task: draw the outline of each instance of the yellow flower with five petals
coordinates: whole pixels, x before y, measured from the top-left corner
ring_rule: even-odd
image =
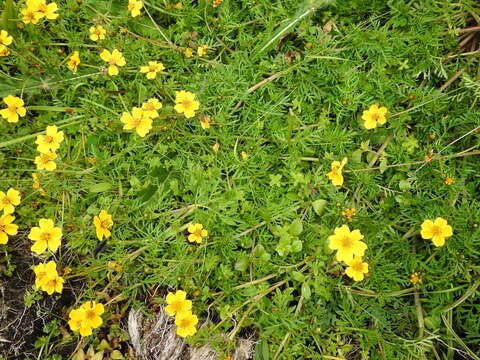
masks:
[[[101,210],[98,216],[93,217],[93,222],[95,226],[96,230],[96,234],[98,239],[102,241],[103,237],[108,238],[112,235],[110,230],[113,225],[112,215],[108,214],[106,210]]]
[[[177,290],[175,294],[170,292],[167,294],[166,298],[167,306],[165,306],[165,312],[170,316],[179,315],[185,313],[191,312],[192,306],[192,301],[186,299],[186,292],[182,290]]]
[[[434,221],[430,220],[426,220],[422,223],[421,228],[421,235],[423,239],[431,239],[434,245],[437,247],[443,246],[445,244],[445,240],[453,235],[453,230],[446,220],[438,216]]]
[[[37,150],[41,153],[47,153],[51,151],[54,152],[59,149],[61,143],[64,139],[64,135],[63,131],[59,131],[56,125],[50,125],[52,126],[47,126],[45,135],[38,135],[35,142],[37,145]]]
[[[18,226],[12,223],[15,219],[15,217],[9,214],[5,214],[2,216],[0,216],[0,245],[6,244],[8,243],[9,235],[16,235],[18,231]]]
[[[119,50],[115,49],[111,52],[105,49],[100,54],[100,58],[104,61],[108,63],[108,73],[111,77],[112,76],[118,75],[119,71],[118,67],[126,65],[126,63],[125,59],[122,54]]]
[[[377,127],[377,125],[382,125],[386,123],[386,119],[387,109],[386,107],[380,107],[376,104],[373,104],[369,109],[364,111],[362,115],[362,120],[364,120],[364,125],[366,129],[372,129]]]
[[[15,123],[19,121],[19,117],[24,117],[26,114],[26,110],[24,106],[24,102],[21,98],[10,95],[4,98],[3,97],[3,101],[7,106],[7,108],[0,110],[0,115],[10,123]]]
[[[39,223],[39,227],[33,227],[29,233],[28,238],[34,242],[31,248],[32,251],[39,255],[46,251],[48,249],[52,251],[52,252],[56,252],[61,245],[62,231],[60,227],[55,227],[53,220],[49,219],[40,219]]]
[[[195,111],[199,109],[200,103],[195,100],[195,94],[187,91],[182,90],[182,91],[175,91],[176,96],[175,101],[176,104],[174,108],[178,113],[183,113],[186,118],[191,118],[195,115]]]
[[[15,206],[19,205],[21,201],[21,196],[19,191],[14,189],[15,188],[9,188],[7,192],[0,191],[0,210],[3,210],[4,215],[8,214],[12,214],[15,210]]]
[[[348,225],[343,225],[340,227],[335,228],[333,236],[332,234],[328,239],[329,241],[328,247],[333,250],[337,250],[336,257],[337,261],[343,261],[347,264],[354,259],[354,256],[362,257],[367,249],[367,245],[361,241],[364,237],[359,230],[350,231]]]
[[[132,113],[127,112],[123,112],[122,117],[121,115],[120,121],[125,124],[123,127],[124,130],[130,130],[135,129],[136,133],[141,137],[143,137],[152,129],[152,125],[153,121],[151,117],[147,116],[141,108],[135,107],[132,109]]]

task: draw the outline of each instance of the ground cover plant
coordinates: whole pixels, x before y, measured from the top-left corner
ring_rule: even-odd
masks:
[[[479,187],[480,9],[476,0],[422,1],[150,0],[58,0],[0,1],[0,249],[0,349],[4,359],[139,359],[129,327],[129,314],[135,311],[150,319],[160,316],[173,327],[176,340],[183,339],[194,348],[208,345],[218,359],[240,358],[234,350],[240,338],[252,340],[251,359],[480,359],[479,250]]]

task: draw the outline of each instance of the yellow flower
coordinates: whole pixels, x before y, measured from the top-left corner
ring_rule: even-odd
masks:
[[[58,5],[54,2],[47,4],[45,0],[27,0],[26,4],[28,9],[29,8],[34,11],[36,19],[41,19],[45,17],[48,19],[55,19],[60,15],[55,12],[58,10]]]
[[[0,216],[0,244],[7,244],[9,235],[16,235],[18,231],[18,226],[12,223],[15,219],[15,217],[11,215],[7,214]]]
[[[82,337],[83,336],[87,336],[92,334],[92,330],[91,327],[83,327],[85,317],[86,313],[84,309],[83,308],[79,308],[77,309],[71,310],[69,314],[69,319],[68,323],[72,331],[79,331]]]
[[[183,7],[183,3],[181,2],[177,2],[179,3],[176,3],[174,7],[177,9],[182,9]]]
[[[62,232],[61,228],[54,226],[53,220],[49,219],[40,219],[39,223],[39,227],[33,227],[29,233],[28,238],[34,242],[31,248],[32,251],[40,255],[48,249],[55,253],[61,244]]]
[[[32,9],[28,7],[24,8],[22,8],[20,12],[22,15],[22,21],[26,24],[30,23],[35,24],[36,24],[39,22],[39,18],[36,16],[36,12]]]
[[[90,35],[90,39],[93,41],[96,41],[105,39],[105,37],[106,31],[102,25],[97,25],[99,26],[94,26],[89,28]]]
[[[329,248],[333,250],[337,250],[336,259],[339,261],[343,261],[347,263],[353,260],[354,256],[358,256],[359,257],[363,256],[367,246],[364,242],[360,241],[364,237],[359,230],[350,231],[348,225],[342,225],[341,227],[337,227],[334,231],[334,235],[329,236]]]
[[[7,47],[4,45],[0,44],[0,57],[5,57],[10,55],[10,51],[9,51],[8,47]]]
[[[415,272],[410,275],[410,281],[413,285],[414,284],[422,283],[422,279],[418,273],[416,272]]]
[[[218,152],[220,149],[220,145],[219,143],[215,143],[212,147],[212,148],[214,152]]]
[[[61,293],[63,290],[64,279],[60,276],[56,276],[48,279],[46,283],[42,286],[42,290],[44,290],[48,295],[52,295],[54,292]]]
[[[15,188],[11,188],[5,193],[2,191],[0,191],[0,210],[3,210],[4,215],[13,213],[15,210],[15,206],[19,205],[21,201],[21,196],[19,191],[14,189]]]
[[[159,115],[157,111],[158,110],[162,108],[162,103],[157,99],[155,98],[151,98],[142,104],[142,108],[144,115],[153,119],[158,117]]]
[[[104,312],[104,308],[103,304],[92,301],[88,301],[79,307],[85,311],[84,319],[83,317],[81,328],[88,328],[92,329],[100,327],[103,322],[101,316]],[[91,329],[90,332],[91,335]],[[83,337],[83,334],[81,333]]]
[[[11,44],[13,40],[13,37],[11,36],[9,36],[8,32],[4,30],[1,30],[0,33],[0,44],[7,46]]]
[[[188,118],[195,116],[195,111],[199,109],[200,103],[195,100],[195,94],[187,91],[175,91],[176,96],[175,101],[176,104],[174,108],[178,113],[184,113],[185,117]]]
[[[209,48],[209,46],[207,45],[202,45],[204,46],[199,46],[197,49],[197,53],[199,57],[207,55],[207,51]]]
[[[185,56],[188,58],[189,58],[193,55],[193,51],[189,48],[186,48],[184,51]]]
[[[445,243],[446,238],[451,237],[453,234],[452,226],[448,225],[447,220],[440,217],[437,217],[434,221],[430,220],[426,220],[422,223],[421,228],[421,235],[423,239],[431,239],[434,245],[438,247],[443,246]]]
[[[47,153],[51,151],[54,152],[59,149],[61,143],[64,139],[64,135],[63,131],[58,131],[57,126],[53,125],[51,126],[47,126],[46,131],[46,135],[38,135],[35,142],[37,145],[37,150],[41,153]]]
[[[76,73],[77,72],[77,68],[80,63],[79,51],[74,51],[74,53],[70,56],[68,62],[67,60],[67,65],[69,69]]]
[[[121,52],[116,49],[114,49],[111,53],[107,50],[103,50],[100,56],[101,59],[108,63],[108,74],[112,76],[117,75],[119,74],[118,66],[123,66],[127,63],[126,62]]]
[[[10,95],[4,98],[3,97],[3,101],[7,106],[7,108],[0,110],[0,115],[4,118],[10,123],[15,123],[19,121],[19,116],[23,118],[26,114],[26,110],[24,106],[24,102],[21,98]]]
[[[248,160],[249,156],[248,153],[247,153],[244,151],[242,151],[241,154],[242,159],[244,160]]]
[[[141,137],[143,137],[152,129],[152,125],[153,121],[151,117],[145,115],[144,111],[140,108],[134,107],[131,114],[128,112],[123,112],[120,121],[125,124],[123,128],[124,130],[128,130],[135,129],[137,134]]]
[[[381,107],[379,108],[377,104],[373,104],[369,109],[364,111],[362,115],[362,119],[365,120],[364,125],[366,129],[371,129],[376,128],[378,124],[382,125],[386,123],[386,119],[387,109],[386,107]]]
[[[191,242],[201,243],[203,239],[204,238],[208,237],[208,231],[204,229],[202,224],[190,224],[187,229],[190,234],[189,236],[188,234],[188,241]]]
[[[186,300],[186,292],[182,290],[177,290],[175,294],[169,292],[166,297],[166,301],[168,305],[165,308],[165,312],[170,316],[174,316],[174,315],[178,316],[181,314],[190,312],[192,308],[192,300]]]
[[[158,63],[155,61],[149,61],[147,66],[141,66],[140,68],[140,72],[142,73],[146,73],[147,80],[148,79],[155,79],[158,72],[162,72],[165,68],[163,64],[162,63]]]
[[[177,326],[177,332],[176,330],[177,335],[181,336],[182,337],[193,336],[196,332],[197,331],[195,327],[195,326],[198,322],[198,320],[197,316],[190,313],[183,313],[178,315],[175,319],[175,323]]]
[[[219,6],[223,1],[224,0],[212,0],[212,7],[215,8]]]
[[[49,277],[56,276],[57,274],[56,266],[55,262],[51,261],[46,264],[42,263],[37,265],[33,267],[33,270],[35,274],[35,287],[39,288],[43,287],[46,282],[48,281]]]
[[[108,214],[106,210],[101,210],[98,216],[93,217],[93,222],[95,226],[96,230],[96,234],[98,239],[102,241],[103,237],[108,238],[112,235],[110,230],[113,225],[112,215]]]
[[[347,262],[346,262],[348,266],[345,270],[345,274],[356,281],[362,281],[364,278],[364,274],[368,274],[369,268],[368,263],[362,262],[362,257],[360,256],[356,256],[351,260]]]
[[[450,185],[449,186],[454,184],[455,182],[456,181],[452,178],[448,176],[446,178],[445,176],[444,182],[446,185]]]
[[[40,155],[36,157],[35,158],[34,162],[39,170],[42,170],[51,171],[55,170],[57,166],[55,162],[52,160],[56,159],[57,156],[58,155],[52,152],[47,152],[45,153],[40,153]]]
[[[204,115],[200,120],[200,122],[202,129],[206,130],[210,128],[210,123],[211,119],[209,115]]]
[[[342,173],[343,169],[347,162],[347,158],[343,158],[341,162],[337,161],[333,161],[331,164],[331,171],[326,174],[327,177],[331,180],[333,185],[338,186],[342,186],[344,181],[344,178]]]
[[[131,12],[131,16],[134,17],[140,15],[140,10],[143,6],[143,5],[142,1],[134,0],[129,0],[128,6],[128,10]]]

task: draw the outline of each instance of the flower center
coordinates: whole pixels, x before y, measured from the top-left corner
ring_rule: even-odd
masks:
[[[353,243],[351,239],[349,237],[345,236],[342,240],[342,247],[348,249],[352,247]]]
[[[203,237],[202,234],[202,229],[196,229],[194,233],[195,235],[199,237]]]
[[[4,232],[6,227],[5,225],[0,225],[0,232]]]
[[[188,100],[183,100],[182,103],[184,107],[184,108],[188,109],[192,107],[192,101]]]
[[[134,127],[138,127],[141,123],[142,122],[142,118],[141,117],[135,118],[134,116],[133,121],[133,125]]]
[[[371,115],[372,120],[377,121],[378,121],[379,117],[379,114],[377,113],[375,113]]]
[[[157,70],[156,66],[153,65],[149,67],[149,72],[157,72]]]
[[[41,159],[42,163],[46,164],[47,163],[51,161],[52,159],[46,154],[41,154]]]
[[[351,265],[352,269],[356,272],[363,272],[363,266],[361,262],[357,262]]]
[[[11,113],[16,113],[17,111],[17,106],[13,105],[9,105],[11,106],[8,106],[9,111],[13,112]]]
[[[102,221],[101,222],[101,227],[106,229],[110,227],[110,224],[108,220],[104,220]]]
[[[49,144],[51,144],[53,141],[54,140],[53,137],[47,135],[44,137],[44,141]]]
[[[5,197],[2,199],[2,203],[5,205],[9,205],[11,204],[11,200],[7,197]]]
[[[171,305],[175,312],[179,313],[182,309],[182,301],[174,301]]]
[[[96,318],[96,314],[95,311],[91,310],[87,310],[85,314],[86,319],[88,319],[90,321],[94,320]]]
[[[117,61],[116,59],[112,58],[108,61],[109,65],[116,65]]]
[[[41,234],[40,238],[42,241],[46,241],[46,242],[50,241],[52,237],[51,233],[47,232],[45,232]]]
[[[433,236],[441,236],[443,232],[442,233],[442,228],[436,225],[434,225],[432,230]]]
[[[185,328],[190,327],[191,325],[191,323],[189,319],[187,318],[180,320],[180,327]]]

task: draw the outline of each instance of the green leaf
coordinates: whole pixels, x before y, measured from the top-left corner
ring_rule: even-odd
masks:
[[[323,212],[328,202],[327,200],[321,199],[317,199],[319,200],[315,200],[312,204],[314,211],[317,215],[321,215]]]
[[[98,183],[91,186],[89,190],[89,192],[95,193],[99,193],[109,191],[111,188],[112,190],[112,184],[105,182],[101,182],[103,183]]]
[[[269,360],[269,347],[267,341],[263,340],[261,340],[256,347],[255,351],[254,360]]]
[[[119,350],[116,350],[112,351],[110,355],[111,359],[117,360],[121,360],[125,358],[124,357],[120,351]]]
[[[235,270],[242,272],[246,271],[248,268],[250,261],[249,257],[246,255],[242,255],[237,261],[234,266]]]
[[[289,229],[289,233],[292,235],[297,236],[301,234],[303,230],[303,224],[301,220],[297,219],[296,219],[290,224]]]
[[[304,282],[305,280],[305,274],[304,276],[301,272],[295,271],[293,271],[292,274],[292,278],[297,281],[300,282]]]
[[[304,297],[306,301],[307,300],[311,297],[311,289],[309,283],[310,282],[303,282],[301,288],[301,293]]]

